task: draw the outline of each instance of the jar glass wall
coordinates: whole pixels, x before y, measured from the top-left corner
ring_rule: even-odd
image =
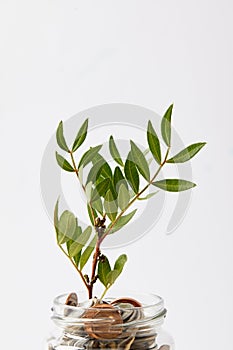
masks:
[[[78,302],[77,306],[66,305],[68,296],[67,294],[61,295],[54,300],[52,319],[55,325],[55,331],[48,341],[47,350],[75,350],[92,349],[145,350],[155,349],[160,350],[174,350],[174,343],[172,338],[163,328],[166,312],[163,299],[158,296],[150,294],[128,293],[125,292],[100,301],[96,299],[90,300],[85,300],[86,294],[82,293],[78,293]]]

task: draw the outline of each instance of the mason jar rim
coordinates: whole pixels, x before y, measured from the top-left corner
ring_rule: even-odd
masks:
[[[130,307],[124,307],[125,310],[129,309],[131,310],[135,309],[136,310],[142,310],[155,309],[155,316],[160,315],[164,310],[166,315],[166,311],[164,307],[164,301],[162,297],[153,293],[138,292],[132,291],[124,291],[117,296],[110,296],[105,298],[105,301],[111,302],[116,299],[121,298],[132,298],[142,303],[142,306],[135,306],[131,305]],[[94,308],[93,306],[84,305],[88,303],[89,299],[84,299],[80,304],[76,306],[66,305],[65,302],[67,298],[70,293],[64,293],[57,296],[54,300],[54,304],[55,308],[59,308],[67,310],[74,311],[78,309],[85,311]],[[149,298],[152,300],[148,303],[143,303],[143,300],[139,300],[141,299]],[[84,291],[78,291],[77,293],[78,297],[84,295]]]

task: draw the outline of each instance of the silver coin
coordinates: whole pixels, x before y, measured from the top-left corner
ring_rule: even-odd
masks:
[[[123,349],[127,350],[131,349],[131,345],[133,344],[135,338],[136,337],[132,336],[130,337],[126,339],[125,339],[119,343],[117,349],[119,350]]]

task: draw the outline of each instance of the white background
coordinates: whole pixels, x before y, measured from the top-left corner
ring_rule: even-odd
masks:
[[[162,217],[157,229],[124,250],[131,257],[126,270],[119,282],[119,286],[129,285],[134,290],[140,285],[144,290],[156,292],[164,297],[169,311],[167,325],[175,337],[178,350],[230,349],[232,345],[231,337],[233,308],[232,257],[232,188],[230,184],[233,175],[232,114],[232,14],[233,6],[230,0],[206,0],[186,1],[182,0],[138,1],[87,1],[70,0],[10,1],[2,0],[0,15],[1,50],[0,54],[1,162],[1,328],[1,348],[10,349],[38,350],[43,348],[43,338],[48,334],[51,301],[60,292],[81,288],[80,283],[70,265],[56,247],[52,225],[44,211],[40,196],[40,165],[45,146],[61,118],[65,120],[79,111],[94,105],[113,102],[133,103],[147,107],[161,114],[171,102],[175,103],[174,118],[176,127],[185,143],[207,140],[208,145],[192,163],[193,176],[198,185],[194,192],[190,209],[183,223],[173,235],[165,236],[166,217]],[[123,251],[119,249],[112,252],[113,257]]]

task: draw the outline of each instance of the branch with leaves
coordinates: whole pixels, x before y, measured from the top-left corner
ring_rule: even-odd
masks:
[[[185,163],[196,155],[205,144],[204,142],[192,144],[169,159],[171,147],[171,121],[173,106],[172,104],[164,114],[161,123],[161,135],[167,149],[163,158],[162,156],[161,143],[151,121],[148,121],[147,130],[147,136],[148,150],[144,153],[134,141],[130,139],[130,149],[125,161],[121,156],[113,136],[109,137],[109,152],[116,165],[113,169],[100,153],[102,145],[91,147],[83,154],[79,156],[79,160],[77,164],[74,155],[85,141],[88,131],[88,118],[81,126],[71,147],[68,147],[65,139],[62,120],[58,125],[56,136],[58,146],[65,151],[70,159],[56,152],[56,159],[59,166],[65,171],[75,173],[78,181],[86,197],[87,209],[90,220],[90,225],[83,229],[79,224],[78,218],[71,212],[66,209],[59,217],[57,200],[54,213],[54,222],[58,246],[71,262],[77,271],[88,291],[89,298],[93,298],[93,287],[98,280],[105,286],[101,299],[120,275],[128,258],[125,254],[119,256],[112,269],[108,259],[101,251],[101,245],[107,236],[118,231],[132,220],[137,210],[128,211],[137,200],[148,200],[159,191],[156,191],[145,195],[146,190],[151,186],[167,191],[176,192],[188,190],[197,185],[187,180],[170,178],[161,180],[156,180],[165,164]],[[146,153],[150,153],[157,166],[155,173],[151,175],[150,162],[146,157]],[[85,267],[92,256],[91,274],[83,273]]]

